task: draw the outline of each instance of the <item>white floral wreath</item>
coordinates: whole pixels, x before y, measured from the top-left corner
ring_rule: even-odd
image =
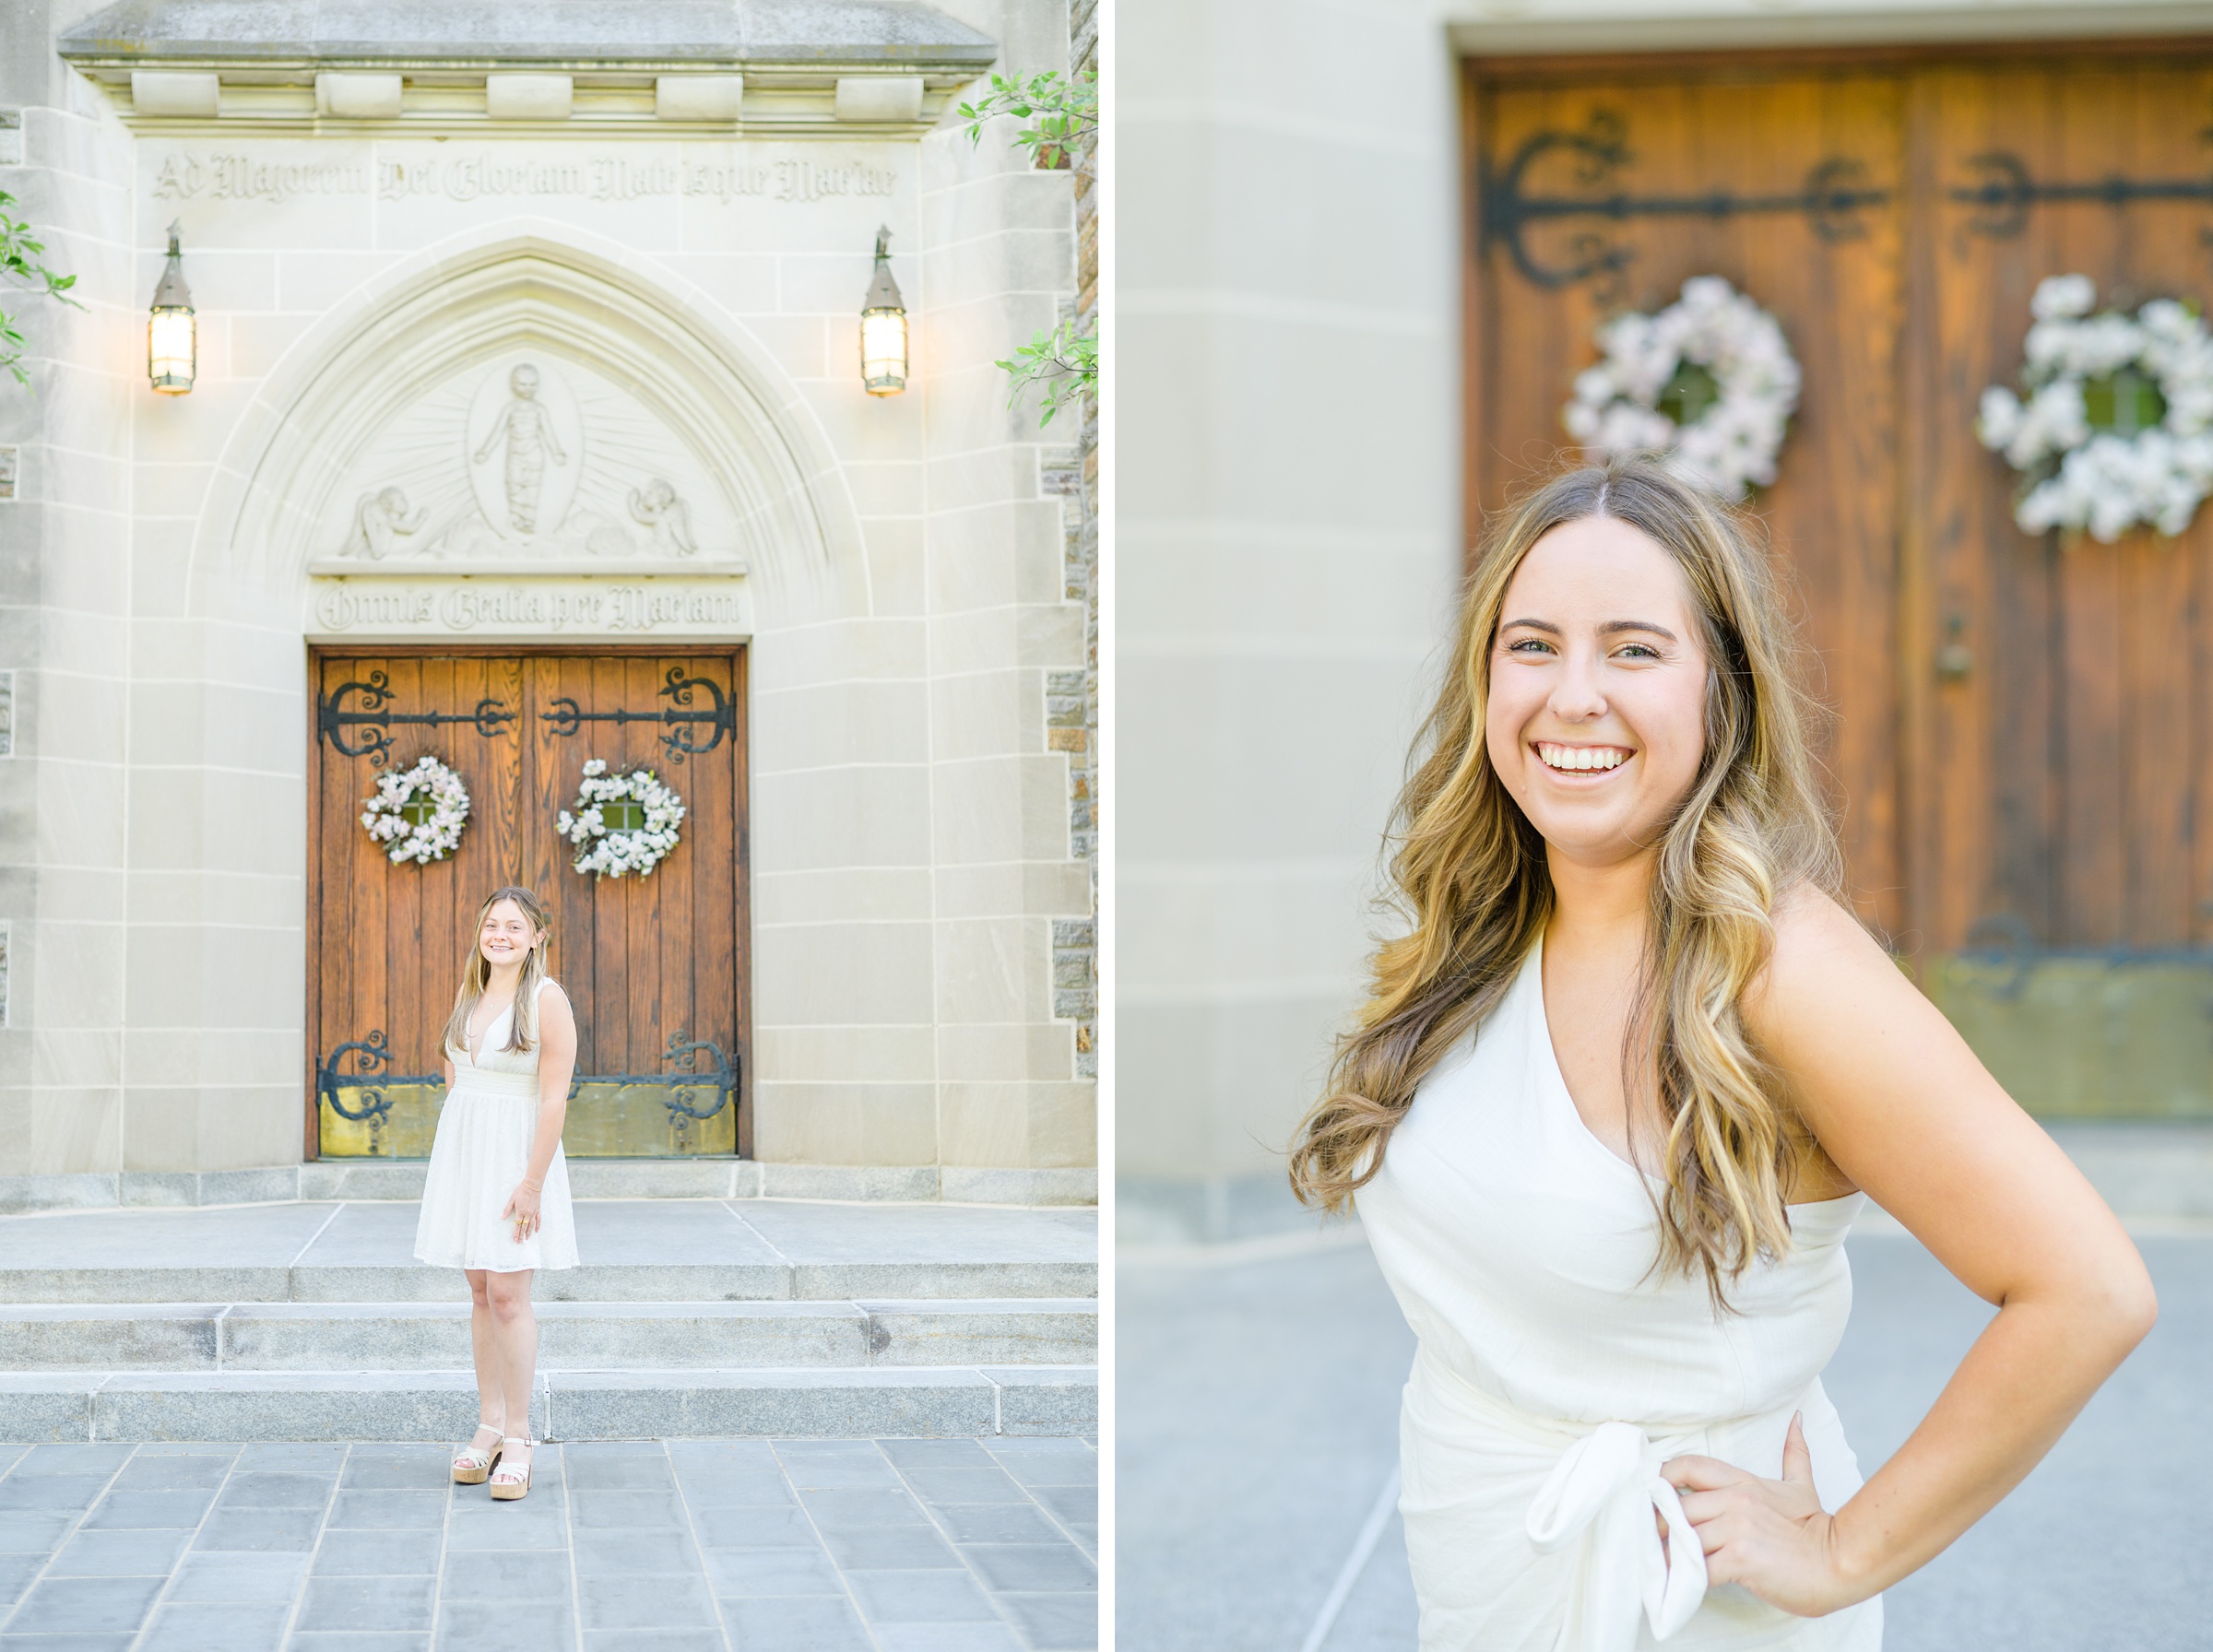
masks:
[[[2022,377],[2030,394],[2026,404],[2006,386],[1989,386],[1982,395],[1977,429],[1980,441],[2033,479],[2018,502],[2015,520],[2027,532],[2083,528],[2110,544],[2134,525],[2148,524],[2169,537],[2182,533],[2213,487],[2213,334],[2194,309],[2171,298],[2149,301],[2132,317],[2115,310],[2093,314],[2097,289],[2089,277],[2078,274],[2046,277],[2033,294]]]
[[[396,863],[412,860],[421,865],[446,858],[456,848],[470,811],[470,798],[459,773],[433,757],[426,755],[406,773],[386,773],[379,778],[376,791],[364,801],[361,822],[373,841],[388,846],[388,858]]]
[[[1587,447],[1604,454],[1660,452],[1677,473],[1732,502],[1745,499],[1750,486],[1774,483],[1777,457],[1801,388],[1801,372],[1774,317],[1717,275],[1686,279],[1678,301],[1653,314],[1619,314],[1596,329],[1603,360],[1576,377],[1574,397],[1562,411],[1567,430]]]
[[[679,843],[679,826],[687,811],[679,796],[646,768],[610,776],[605,760],[587,760],[574,809],[560,812],[556,830],[580,850],[573,865],[576,873],[620,878],[630,872],[647,877]],[[637,823],[611,824],[608,819],[610,804],[626,815],[634,810]]]

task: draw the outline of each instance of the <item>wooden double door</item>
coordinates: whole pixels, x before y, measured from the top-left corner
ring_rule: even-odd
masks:
[[[427,1152],[440,1092],[441,1037],[485,896],[510,883],[535,891],[551,916],[550,970],[574,1003],[579,1031],[577,1080],[564,1140],[572,1156],[653,1156],[749,1152],[744,653],[316,651],[311,665],[316,720],[311,773],[311,867],[308,909],[309,1156],[416,1157]],[[598,877],[573,869],[576,851],[556,830],[593,758],[617,773],[649,768],[680,795],[685,811],[677,845],[647,876]],[[384,774],[407,771],[427,753],[456,770],[467,788],[471,807],[457,848],[444,861],[395,863],[362,827],[363,805]]]
[[[2213,942],[2213,506],[2173,540],[2141,530],[2111,546],[2080,536],[2024,533],[2012,517],[2018,478],[1974,435],[1984,387],[2018,384],[2031,296],[2042,277],[2078,271],[2097,282],[2101,307],[2170,295],[2213,309],[2213,49],[2137,45],[2011,57],[1686,59],[1470,64],[1467,73],[1467,483],[1472,524],[1567,444],[1560,414],[1607,315],[1671,303],[1687,277],[1719,273],[1779,318],[1805,376],[1776,481],[1754,501],[1793,588],[1817,663],[1814,686],[1835,714],[1827,747],[1859,908],[1920,965],[1985,954],[2018,1036],[2047,1039],[2064,1004],[2037,1005],[2029,973],[2071,960],[2077,1005],[2106,1092],[2053,1107],[2094,1111],[2160,1090],[2154,1112],[2213,1107],[2213,1025],[2201,1011],[2213,978],[2168,995],[2172,1009],[2115,1008],[2150,971],[2199,971]],[[2126,1073],[2148,1041],[2171,1049],[2164,1076]],[[2032,1090],[2049,1066],[2041,1054],[2015,1070]]]

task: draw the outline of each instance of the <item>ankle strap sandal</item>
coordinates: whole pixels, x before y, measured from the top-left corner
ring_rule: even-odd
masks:
[[[508,1448],[517,1446],[531,1450],[535,1443],[526,1438],[510,1436],[503,1438],[500,1468],[491,1476],[490,1495],[492,1500],[506,1501],[521,1500],[529,1490],[533,1463],[527,1457],[519,1468],[507,1463]]]
[[[503,1439],[499,1429],[490,1424],[480,1424],[476,1432],[478,1436],[490,1432],[494,1435],[494,1444],[488,1447],[478,1444],[475,1438],[453,1457],[451,1465],[453,1483],[472,1485],[484,1483],[502,1455]]]

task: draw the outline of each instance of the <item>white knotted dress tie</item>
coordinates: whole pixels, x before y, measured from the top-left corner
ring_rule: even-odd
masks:
[[[1640,1611],[1657,1640],[1666,1640],[1695,1615],[1705,1595],[1708,1575],[1699,1540],[1684,1515],[1676,1491],[1659,1472],[1663,1457],[1641,1429],[1625,1422],[1607,1422],[1578,1439],[1560,1457],[1527,1512],[1526,1529],[1533,1545],[1544,1554],[1580,1543],[1556,1652],[1633,1652]],[[1670,1531],[1664,1551],[1652,1520],[1656,1509]]]

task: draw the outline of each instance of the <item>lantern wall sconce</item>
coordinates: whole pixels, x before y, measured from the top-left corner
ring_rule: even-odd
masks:
[[[180,222],[170,225],[167,264],[152,300],[148,326],[148,372],[151,387],[161,394],[183,395],[191,392],[196,372],[196,322],[189,290],[181,266]]]
[[[896,395],[905,389],[908,372],[908,339],[906,313],[901,293],[888,266],[889,228],[880,228],[876,242],[874,272],[862,310],[859,340],[864,389],[874,396]]]

